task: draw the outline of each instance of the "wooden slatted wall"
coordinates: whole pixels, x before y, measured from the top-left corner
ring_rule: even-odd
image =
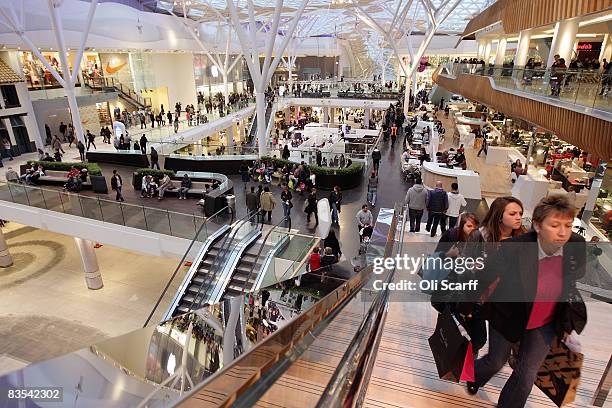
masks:
[[[439,74],[440,66],[433,75],[433,79],[436,83],[449,91],[481,103],[512,117],[519,118],[548,130],[567,142],[575,145],[606,160],[612,158],[612,122],[531,99],[496,90],[492,88],[489,77],[474,75],[460,74],[456,80]]]
[[[505,34],[518,34],[521,30],[548,25],[563,20],[612,9],[612,0],[499,0],[470,21],[463,32],[462,36],[468,35],[497,22],[501,21]]]

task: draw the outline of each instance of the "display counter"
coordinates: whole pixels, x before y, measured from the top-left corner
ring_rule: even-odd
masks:
[[[508,166],[510,162],[515,162],[518,158],[524,164],[527,162],[525,157],[517,149],[513,147],[493,146],[489,146],[487,150],[486,161],[484,162],[488,165]]]
[[[463,144],[465,148],[466,147],[473,147],[474,145],[475,136],[471,131],[471,127],[468,125],[464,125],[458,124],[457,126],[457,130],[459,134],[460,138],[460,144]]]
[[[455,182],[459,184],[459,191],[465,198],[474,199],[481,199],[481,194],[480,177],[478,173],[470,170],[463,170],[459,167],[451,168],[443,167],[436,163],[430,162],[424,162],[421,168],[421,177],[425,186],[431,188],[435,188],[437,180],[441,182],[446,191],[451,191],[451,184]]]
[[[209,156],[190,156],[188,157],[176,155],[171,155],[166,158],[164,164],[165,169],[177,171],[200,172],[215,172],[225,174],[239,174],[240,167],[243,162],[250,163],[259,157],[256,155],[231,155]]]

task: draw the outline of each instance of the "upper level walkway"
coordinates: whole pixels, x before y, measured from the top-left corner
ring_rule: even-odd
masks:
[[[439,66],[432,76],[435,83],[449,91],[481,103],[512,117],[522,119],[556,134],[559,138],[606,159],[612,157],[612,140],[609,136],[612,132],[612,106],[609,93],[611,79],[600,74],[568,71],[556,74],[549,71],[502,68],[483,69],[478,66],[467,64],[449,64]]]

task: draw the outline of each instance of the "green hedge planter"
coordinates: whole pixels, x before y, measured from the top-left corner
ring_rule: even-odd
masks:
[[[304,165],[310,172],[315,174],[316,178],[316,187],[325,190],[332,190],[334,186],[339,186],[343,191],[357,187],[361,182],[363,178],[363,173],[364,167],[362,163],[353,163],[350,167],[338,168],[322,167],[311,165]],[[291,167],[297,163],[279,158],[273,158],[265,155],[261,160],[266,161],[272,161],[278,167],[282,167],[286,165]]]
[[[42,165],[45,170],[58,171],[64,171],[68,172],[72,167],[74,167],[80,170],[86,168],[90,176],[98,176],[102,175],[102,171],[98,164],[94,163],[72,162],[60,162],[38,161],[30,160],[26,164],[37,166]]]

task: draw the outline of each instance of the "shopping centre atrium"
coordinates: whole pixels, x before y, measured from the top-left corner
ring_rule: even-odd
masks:
[[[169,406],[308,407],[500,407],[609,406],[611,385],[612,213],[612,0],[1,0],[0,13],[0,407],[165,407]]]

